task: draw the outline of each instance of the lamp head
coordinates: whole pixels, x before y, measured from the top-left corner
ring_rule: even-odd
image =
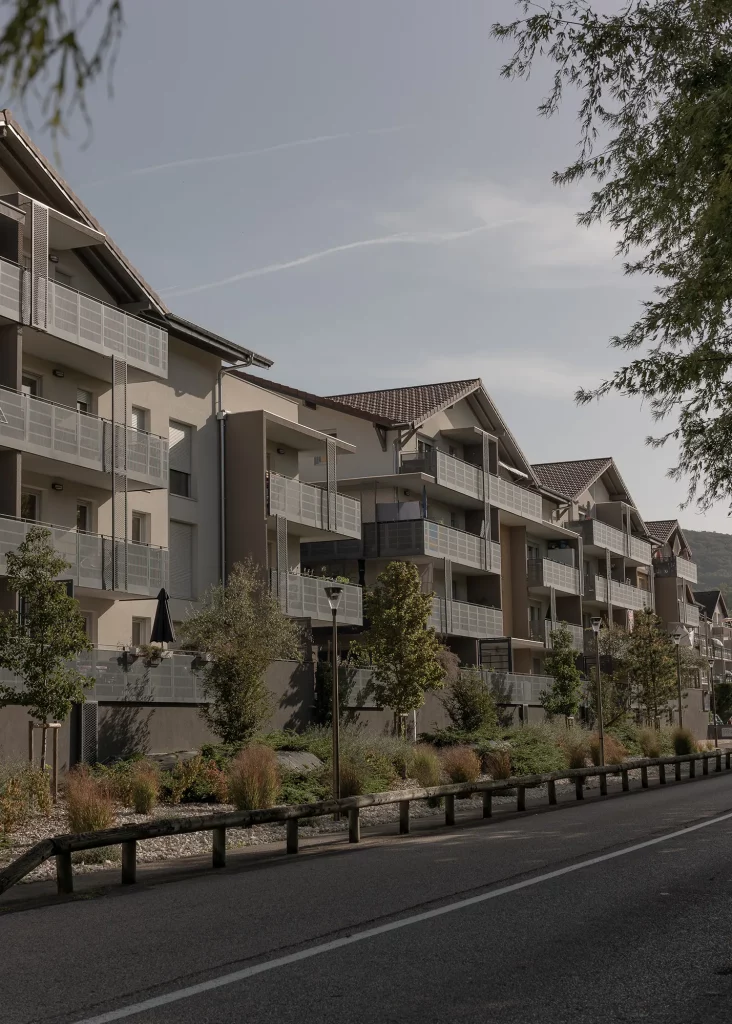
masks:
[[[339,606],[343,592],[343,587],[336,585],[324,587],[330,607],[333,612],[336,612]]]
[[[602,623],[602,618],[598,616],[599,617],[591,617],[591,626],[594,633],[597,634],[599,633]]]

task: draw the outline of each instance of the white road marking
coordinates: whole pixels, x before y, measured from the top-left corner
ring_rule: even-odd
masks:
[[[541,883],[669,841],[707,827],[732,819],[731,812],[686,828],[609,853],[592,858],[472,897],[327,942],[165,994],[79,1021],[74,1024],[107,1024],[242,981],[262,973],[295,963],[359,942],[426,921],[512,893],[537,885]]]

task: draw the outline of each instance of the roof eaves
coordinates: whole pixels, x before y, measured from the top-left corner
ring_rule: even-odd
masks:
[[[273,365],[273,361],[187,320],[174,314],[170,313],[165,316],[165,322],[184,340],[194,345],[221,357],[225,361],[237,362],[243,359],[248,360],[249,364],[266,369]]]
[[[348,415],[352,415],[391,428],[404,424],[394,424],[384,421],[383,417],[377,417],[367,412],[360,410],[326,397],[321,396],[252,374],[242,371],[235,371],[232,375],[237,376],[253,384],[264,387],[271,391],[285,395],[311,404],[333,409]]]

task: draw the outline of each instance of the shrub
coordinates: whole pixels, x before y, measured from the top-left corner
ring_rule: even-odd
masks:
[[[347,745],[341,756],[341,796],[345,797],[389,790],[394,781],[395,775],[391,760],[379,751],[354,745]]]
[[[12,833],[26,820],[28,813],[27,800],[20,777],[16,775],[7,779],[0,792],[0,833],[7,835]]]
[[[623,763],[628,756],[628,752],[618,739],[611,734],[605,734],[604,739],[604,746],[605,764],[610,765],[618,765]],[[593,764],[597,766],[600,764],[600,743],[598,734],[594,734],[590,740],[589,748]]]
[[[498,727],[497,715],[495,701],[492,693],[485,683],[479,671],[473,668],[461,671],[451,683],[447,692],[442,698],[442,702],[452,722],[454,728],[464,732],[494,735]]]
[[[273,806],[276,800],[281,786],[280,774],[275,752],[269,747],[259,744],[253,744],[240,752],[231,765],[228,780],[230,798],[239,810],[248,810]]]
[[[629,756],[639,756],[643,754],[640,741],[640,729],[634,722],[623,722],[612,727],[605,735],[612,735],[627,749]]]
[[[565,734],[560,738],[559,742],[566,756],[568,767],[573,769],[585,767],[590,751],[587,734],[583,729],[575,728],[570,729],[565,729]]]
[[[71,832],[78,833],[97,831],[111,827],[115,819],[113,801],[108,787],[103,781],[96,778],[84,768],[78,768],[68,774],[65,785],[66,806],[68,825]]]
[[[638,731],[638,740],[643,756],[649,758],[657,758],[661,756],[663,747],[662,737],[659,730],[652,728],[645,728]]]
[[[483,756],[483,762],[487,772],[493,780],[508,779],[511,775],[511,751],[507,744],[501,746],[497,745],[490,749],[486,750]]]
[[[476,781],[480,775],[481,769],[480,759],[471,747],[447,747],[441,757],[443,769],[452,783],[467,783]]]
[[[419,745],[414,748],[408,770],[411,777],[418,781],[421,787],[426,788],[439,786],[441,777],[441,761],[434,748],[427,745]]]
[[[160,786],[159,772],[156,766],[149,762],[141,762],[136,767],[132,777],[131,790],[131,801],[136,814],[149,814],[158,801]]]
[[[510,743],[511,774],[517,776],[546,773],[564,770],[567,766],[567,757],[564,750],[555,742],[553,730],[540,726],[527,726],[510,732],[506,736]]]
[[[693,734],[690,729],[680,727],[674,730],[673,735],[673,747],[676,755],[685,755],[697,752],[697,745]]]
[[[368,767],[365,761],[357,758],[347,756],[340,759],[340,797],[348,797],[361,795],[369,791],[369,776]]]
[[[303,775],[291,772],[283,773],[278,802],[290,805],[317,802],[327,799],[330,794],[330,770],[323,772],[309,772]]]
[[[0,833],[9,834],[17,829],[33,813],[38,812],[48,814],[52,806],[48,771],[42,771],[37,767],[22,762],[18,763],[0,763]]]
[[[170,770],[161,772],[159,777],[160,785],[160,797],[165,802],[175,804],[182,802],[223,802],[227,801],[228,785],[228,773],[217,766],[216,761],[197,756],[187,761],[180,761]]]

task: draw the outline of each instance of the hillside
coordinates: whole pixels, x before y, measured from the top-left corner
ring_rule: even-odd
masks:
[[[732,535],[707,531],[695,531],[684,529],[684,534],[693,552],[693,559],[698,567],[698,589],[720,588],[723,592],[728,606],[732,597]]]

